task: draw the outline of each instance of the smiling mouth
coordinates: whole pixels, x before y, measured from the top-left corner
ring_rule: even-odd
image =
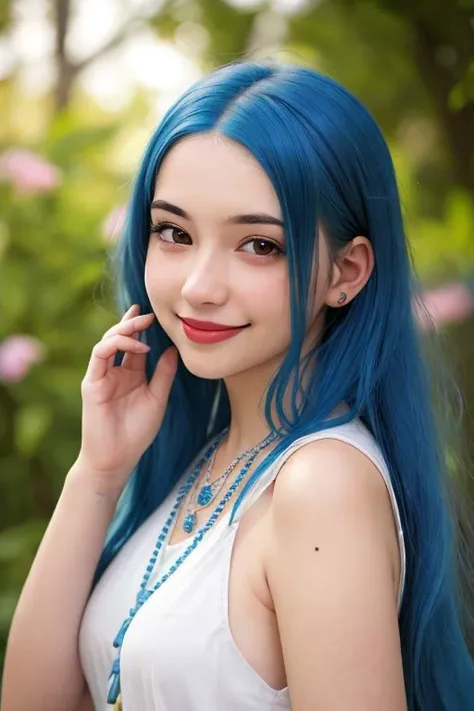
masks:
[[[205,331],[212,331],[216,332],[221,331],[225,331],[240,330],[249,326],[251,324],[246,324],[239,326],[220,324],[214,322],[197,320],[195,319],[179,317],[182,322],[194,329]]]
[[[204,344],[211,344],[223,341],[235,336],[250,325],[238,326],[228,326],[211,322],[199,321],[192,319],[186,319],[179,317],[181,321],[183,331],[189,340],[195,343]]]

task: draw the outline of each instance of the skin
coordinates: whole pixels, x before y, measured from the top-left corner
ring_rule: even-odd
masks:
[[[301,447],[283,466],[274,485],[245,513],[239,526],[232,561],[229,606],[230,625],[237,644],[250,663],[276,689],[288,684],[293,711],[381,711],[406,710],[396,605],[400,568],[397,538],[389,498],[380,473],[364,455],[346,443],[326,439]],[[169,152],[159,171],[153,201],[166,201],[186,211],[187,218],[157,206],[151,213],[152,228],[146,262],[145,285],[155,314],[175,345],[187,369],[203,378],[224,378],[231,402],[231,424],[228,438],[219,450],[215,464],[216,475],[241,451],[259,442],[268,432],[262,405],[266,386],[290,344],[289,284],[286,257],[272,250],[271,243],[284,251],[284,231],[281,226],[264,224],[228,224],[229,216],[261,212],[283,219],[276,193],[261,166],[245,149],[216,133],[184,139]],[[341,291],[347,294],[346,304],[364,287],[373,269],[374,257],[369,240],[357,235],[337,256],[332,271],[326,242],[320,238],[318,278],[307,338],[318,337],[324,305],[336,307]],[[230,340],[210,345],[195,344],[185,336],[178,316],[248,327]],[[269,647],[259,653],[250,626],[260,625]],[[235,579],[249,583],[237,589]],[[251,609],[250,617],[238,611]]]

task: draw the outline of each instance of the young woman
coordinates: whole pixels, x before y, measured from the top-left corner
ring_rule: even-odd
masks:
[[[300,66],[239,62],[218,69],[189,89],[165,116],[150,141],[137,176],[120,252],[121,284],[126,315],[95,345],[83,384],[82,444],[26,583],[12,625],[6,662],[2,711],[104,711],[112,707],[129,711],[381,711],[467,711],[474,702],[474,668],[461,632],[452,526],[446,494],[443,449],[430,398],[430,383],[413,314],[414,288],[391,157],[377,125],[358,101],[334,81]]]

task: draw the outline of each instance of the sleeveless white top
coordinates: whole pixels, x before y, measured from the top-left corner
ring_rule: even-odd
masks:
[[[228,587],[231,553],[240,518],[275,478],[284,461],[297,449],[310,441],[331,438],[348,442],[367,456],[380,471],[389,492],[399,537],[401,572],[398,603],[400,609],[405,577],[405,549],[399,512],[386,463],[373,437],[359,419],[350,423],[308,435],[297,440],[264,472],[243,501],[231,525],[229,513],[214,525],[180,567],[138,611],[125,636],[121,652],[121,686],[124,711],[291,711],[288,687],[276,691],[263,680],[241,653],[233,639],[228,620]],[[161,528],[175,502],[178,490],[192,468],[191,466],[166,499],[133,535],[107,569],[92,594],[86,608],[80,630],[79,644],[80,658],[96,711],[110,711],[106,698],[109,672],[116,655],[112,642],[135,600],[143,574]],[[184,541],[166,548],[157,571],[152,574],[148,587],[152,586],[184,551],[191,541]]]

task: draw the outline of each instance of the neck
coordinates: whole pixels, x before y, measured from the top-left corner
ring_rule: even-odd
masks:
[[[269,427],[264,415],[266,390],[273,374],[273,369],[268,369],[264,374],[260,368],[258,373],[253,370],[238,374],[225,379],[225,384],[229,398],[231,415],[229,433],[222,447],[226,455],[232,458],[240,453],[262,441],[269,433]]]
[[[274,374],[278,363],[268,363],[263,367],[235,375],[225,379],[225,383],[230,403],[231,416],[229,432],[225,442],[222,446],[224,456],[232,458],[262,441],[269,433],[269,427],[264,414],[266,394],[266,390]]]
[[[269,433],[269,426],[264,414],[267,388],[279,364],[279,360],[258,368],[238,374],[225,379],[225,383],[230,403],[231,416],[229,432],[227,437],[221,448],[222,453],[225,458],[233,459],[242,452],[254,446],[263,440]],[[345,402],[340,402],[332,412],[331,417],[342,414],[349,408]],[[278,419],[274,413],[274,421],[278,425]]]

